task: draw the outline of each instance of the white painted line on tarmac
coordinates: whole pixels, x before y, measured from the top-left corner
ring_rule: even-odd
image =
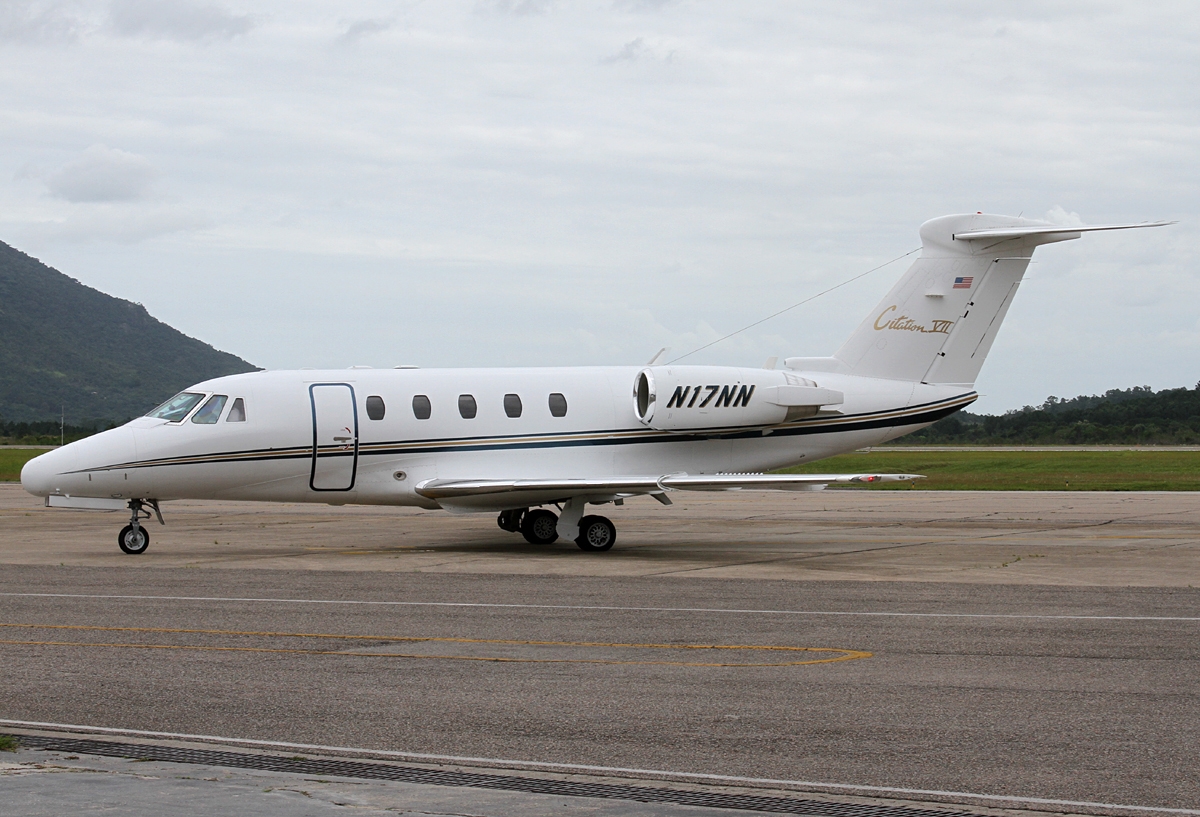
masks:
[[[6,719],[0,719],[0,724],[19,727],[63,730],[77,732],[178,740],[190,740],[257,747],[318,752],[336,752],[413,760],[484,764],[502,767],[524,767],[575,772],[587,772],[618,775],[631,774],[724,784],[742,784],[784,786],[799,788],[974,799],[981,801],[1096,808],[1179,815],[1200,815],[1200,809],[1175,808],[1044,798],[998,795],[956,791],[733,776],[648,769],[462,756],[455,756],[276,741],[269,741],[183,733],[164,732]]]
[[[184,596],[0,592],[0,597],[63,598],[117,600],[295,604],[467,608],[539,609],[555,610],[710,613],[742,615],[764,615],[930,618],[1023,620],[1139,621],[1200,622],[1200,616],[1165,616],[1017,614],[864,611],[779,610],[763,609],[574,605],[499,603],[433,602],[385,600],[305,599],[238,597],[196,597]]]

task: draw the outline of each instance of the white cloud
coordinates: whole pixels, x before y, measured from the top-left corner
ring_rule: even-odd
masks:
[[[477,8],[482,11],[484,10],[504,14],[516,16],[542,15],[547,13],[555,7],[555,0],[480,0]]]
[[[256,23],[250,15],[235,14],[217,5],[194,3],[183,0],[113,0],[110,10],[110,22],[114,31],[123,36],[157,38],[181,41],[194,41],[214,39],[227,39],[249,32]]]
[[[22,238],[40,244],[63,242],[74,243],[108,242],[120,244],[133,244],[168,235],[205,229],[213,226],[213,220],[203,212],[192,208],[173,206],[160,206],[145,208],[122,205],[101,205],[74,210],[64,218],[29,224],[22,231]]]
[[[67,3],[12,0],[5,0],[0,6],[0,42],[32,44],[69,41],[75,38],[85,24]]]
[[[622,61],[635,61],[644,56],[648,55],[650,51],[643,38],[639,37],[624,44],[620,50],[613,54],[601,59],[601,63],[606,64],[611,64]]]
[[[1085,223],[1081,216],[1075,212],[1068,212],[1060,205],[1057,205],[1045,213],[1044,220],[1062,226],[1083,226]]]
[[[658,11],[667,7],[678,3],[678,0],[614,0],[613,4],[614,8],[638,12],[649,12]]]
[[[100,202],[133,200],[145,197],[158,174],[146,157],[96,144],[86,149],[80,157],[45,178],[46,186],[53,195],[71,202]]]
[[[391,29],[396,22],[392,19],[374,18],[370,19],[362,19],[351,22],[339,37],[339,41],[345,44],[353,44],[366,37],[383,33]]]
[[[982,374],[986,411],[1039,403],[1047,397],[1147,383],[1160,387],[1200,381],[1200,320],[1189,307],[1200,288],[1200,84],[1193,82],[1200,7],[1184,2],[1083,8],[1069,4],[968,2],[921,7],[876,2],[610,3],[349,0],[335,8],[312,0],[197,3],[116,3],[110,23],[80,23],[71,48],[6,48],[0,76],[6,92],[0,138],[0,239],[37,241],[40,255],[76,277],[134,298],[191,333],[267,366],[413,362],[429,365],[643,362],[662,345],[682,353],[914,248],[921,221],[944,213],[984,211],[1099,223],[1177,218],[1175,227],[1085,238],[1041,248]],[[766,356],[829,354],[901,274],[899,263],[688,359],[759,366]],[[224,277],[240,294],[235,305],[216,287],[180,293],[163,268]],[[164,40],[221,41],[253,30],[253,42],[217,49],[171,48]],[[92,160],[75,153],[81,145],[120,146]],[[367,307],[331,311],[329,293]],[[83,16],[85,6],[21,5]]]

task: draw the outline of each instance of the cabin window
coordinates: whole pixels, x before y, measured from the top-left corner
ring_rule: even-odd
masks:
[[[511,393],[505,395],[503,399],[504,410],[507,416],[511,418],[516,418],[521,416],[522,412],[522,403],[519,395]]]
[[[566,415],[567,411],[567,402],[565,396],[560,393],[550,393],[548,401],[549,409],[553,417],[562,417]]]
[[[164,419],[170,422],[181,422],[186,416],[204,397],[203,393],[182,392],[173,397],[145,416]]]
[[[429,398],[425,395],[418,394],[413,397],[412,404],[414,415],[418,420],[426,420],[430,418],[431,414],[431,403]]]
[[[228,395],[214,395],[192,416],[192,422],[198,424],[214,424],[218,422],[228,398]]]
[[[458,404],[460,415],[465,419],[472,419],[476,417],[477,413],[477,404],[475,398],[469,394],[461,394],[458,399]]]
[[[226,418],[226,422],[246,422],[246,417],[245,408],[243,398],[240,397],[235,399]]]
[[[379,396],[367,396],[365,404],[366,410],[369,420],[378,421],[384,419],[386,408],[383,399]]]

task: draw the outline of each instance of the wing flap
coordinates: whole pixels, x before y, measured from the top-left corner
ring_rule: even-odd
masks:
[[[787,491],[819,490],[830,484],[861,485],[883,482],[908,481],[925,478],[921,475],[857,473],[853,474],[732,474],[698,475],[681,474],[645,475],[592,479],[432,479],[419,483],[415,490],[420,495],[446,505],[473,505],[481,509],[540,504],[562,501],[572,497],[587,497],[599,500],[641,495],[659,495],[673,491],[727,491],[750,490]]]

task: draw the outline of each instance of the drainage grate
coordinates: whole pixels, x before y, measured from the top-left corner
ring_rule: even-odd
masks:
[[[908,807],[822,801],[640,786],[608,784],[431,769],[392,763],[326,759],[308,759],[224,751],[41,736],[20,736],[21,746],[75,754],[84,754],[311,775],[394,781],[417,784],[476,788],[575,797],[585,797],[798,815],[817,817],[979,817],[971,813]]]

